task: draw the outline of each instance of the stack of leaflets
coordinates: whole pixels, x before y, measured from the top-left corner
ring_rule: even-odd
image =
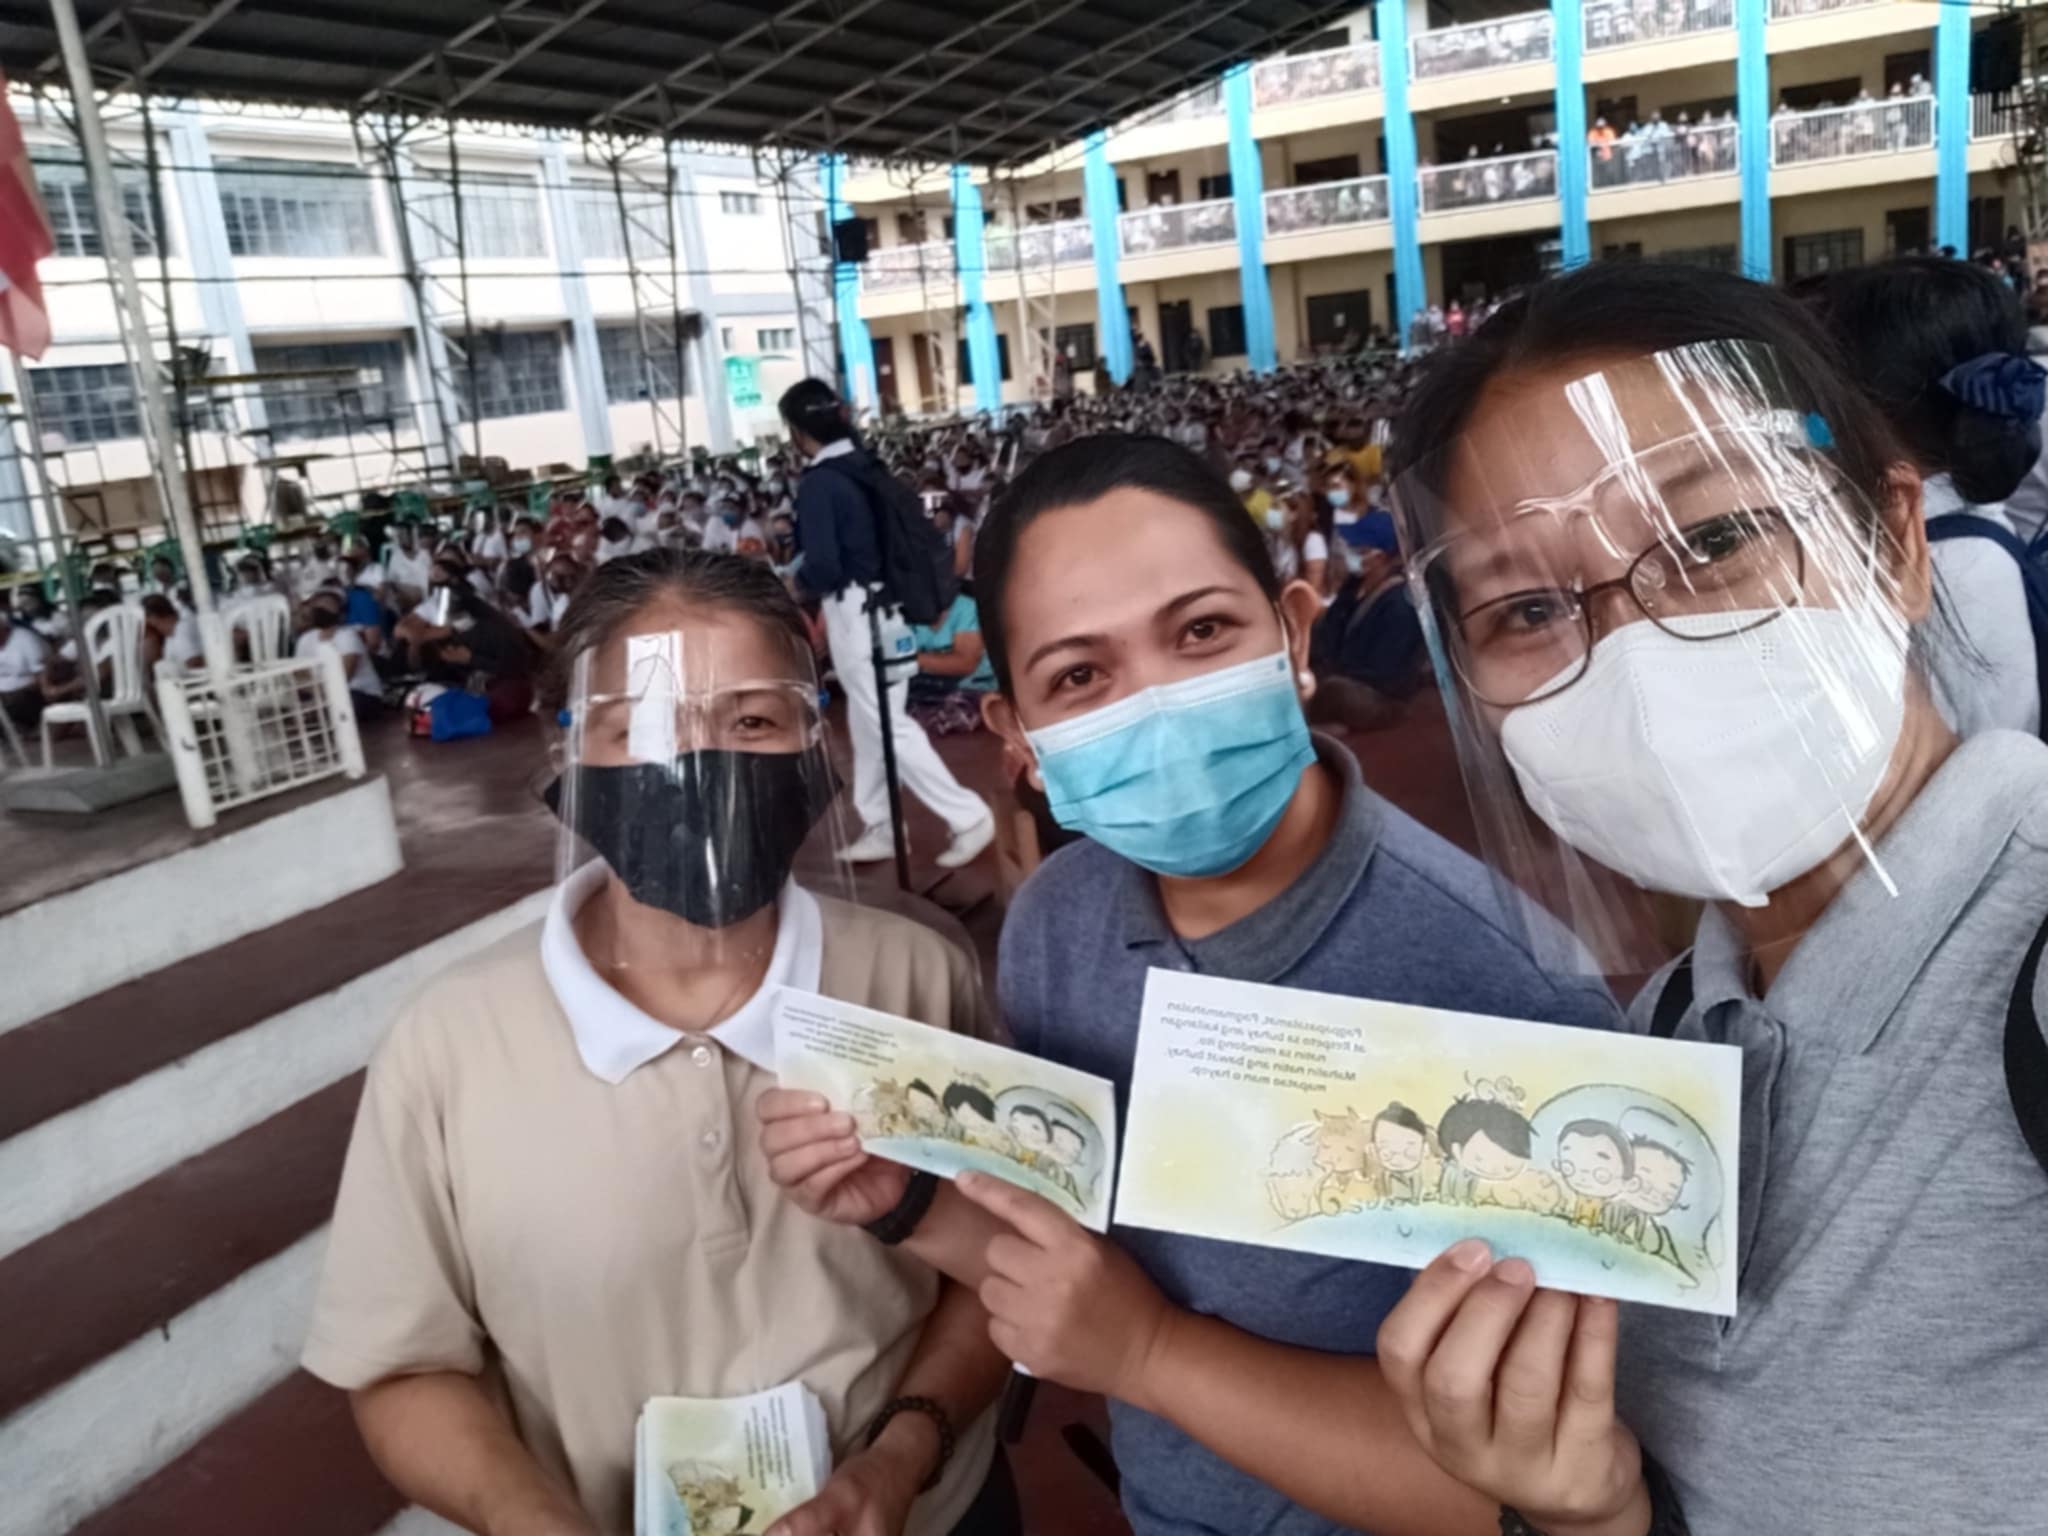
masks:
[[[652,1398],[644,1405],[636,1429],[635,1536],[759,1536],[774,1522],[817,1495],[831,1473],[831,1451],[826,1417],[814,1393],[798,1382],[745,1397],[729,1399]]]

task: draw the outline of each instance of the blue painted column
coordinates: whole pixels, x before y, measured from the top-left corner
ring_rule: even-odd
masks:
[[[1961,256],[1968,259],[1968,224],[1969,178],[1967,156],[1971,117],[1969,70],[1972,31],[1970,6],[1949,2],[1939,8],[1934,53],[1936,179],[1935,222],[1937,244],[1953,246]]]
[[[1084,140],[1084,208],[1090,223],[1096,273],[1098,312],[1098,349],[1117,385],[1128,383],[1134,363],[1128,314],[1119,275],[1119,213],[1116,182],[1107,154],[1105,131],[1097,129]],[[1095,359],[1084,359],[1081,366],[1091,368]]]
[[[880,408],[871,336],[859,311],[859,268],[854,263],[839,261],[834,263],[834,302],[839,333],[844,386],[854,405],[872,413]],[[836,223],[854,216],[844,193],[846,161],[844,156],[824,156],[821,163],[830,222]]]
[[[1418,174],[1416,134],[1408,103],[1409,51],[1405,0],[1375,0],[1384,106],[1386,171],[1394,246],[1395,315],[1390,317],[1398,345],[1407,350],[1412,319],[1427,304],[1418,230]]]
[[[1736,0],[1738,56],[1736,63],[1741,266],[1745,276],[1766,283],[1773,277],[1770,177],[1772,151],[1771,102],[1766,35],[1770,0]]]
[[[1555,67],[1555,120],[1559,159],[1557,178],[1561,208],[1560,233],[1562,266],[1569,270],[1591,260],[1588,197],[1589,170],[1583,61],[1584,27],[1582,0],[1552,0]]]
[[[1228,133],[1228,158],[1240,259],[1241,300],[1248,366],[1255,372],[1273,371],[1277,358],[1269,277],[1263,258],[1263,175],[1258,142],[1253,135],[1251,65],[1247,62],[1230,67],[1223,80]]]
[[[1000,353],[993,316],[984,294],[986,267],[983,201],[967,166],[957,164],[951,168],[951,190],[954,213],[954,250],[963,307],[970,379],[975,389],[976,409],[999,413],[1002,403]]]

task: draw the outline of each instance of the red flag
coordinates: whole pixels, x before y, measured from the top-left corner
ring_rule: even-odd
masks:
[[[0,346],[29,358],[40,358],[51,343],[50,324],[36,269],[38,260],[53,253],[54,243],[40,201],[24,140],[7,95],[5,77],[0,75]]]

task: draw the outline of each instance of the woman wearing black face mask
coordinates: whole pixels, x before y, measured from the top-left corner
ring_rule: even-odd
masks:
[[[812,1221],[776,1194],[755,1134],[755,1101],[775,1082],[771,1003],[780,986],[813,991],[947,1028],[979,1029],[984,1004],[972,961],[926,927],[814,892],[791,877],[800,849],[835,797],[802,615],[765,563],[666,548],[613,560],[588,577],[559,624],[544,709],[564,723],[550,798],[561,824],[561,880],[545,916],[425,990],[371,1063],[305,1362],[351,1393],[371,1453],[401,1491],[472,1529],[549,1536],[623,1536],[632,1528],[635,1415],[650,1396],[730,1397],[797,1380],[816,1392],[828,1417],[836,1469],[820,1497],[776,1530],[1014,1536],[1015,1494],[993,1450],[990,1404],[1007,1373],[977,1299],[864,1233]],[[817,868],[834,868],[823,831]]]

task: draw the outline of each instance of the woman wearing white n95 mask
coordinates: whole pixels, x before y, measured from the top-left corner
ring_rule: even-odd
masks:
[[[1632,1536],[1671,1530],[1679,1506],[1694,1536],[1857,1536],[1877,1530],[2036,1531],[2048,1499],[2048,1465],[2012,1455],[2012,1425],[2042,1422],[2048,1369],[2038,1284],[2047,1258],[2048,1061],[2036,971],[2048,908],[2048,746],[2017,732],[1988,731],[1960,744],[1936,709],[1917,657],[1936,610],[1918,473],[1812,318],[1783,295],[1732,277],[1654,266],[1600,265],[1533,289],[1432,365],[1409,403],[1393,452],[1397,515],[1491,862],[1559,909],[1612,972],[1647,970],[1648,895],[1705,902],[1692,949],[1639,992],[1634,1028],[1739,1046],[1744,1069],[1737,1216],[1694,1256],[1737,1276],[1734,1318],[1641,1307],[1616,1306],[1540,1289],[1530,1265],[1464,1241],[1421,1274],[1380,1333],[1381,1358],[1412,1428],[1446,1469],[1519,1510],[1520,1531],[1588,1517],[1625,1519]],[[1656,1200],[1684,1200],[1686,1167],[1662,1147]]]
[[[1069,443],[1033,462],[991,513],[976,542],[976,597],[1000,693],[982,706],[989,721],[1028,762],[1057,822],[1083,838],[1049,858],[1014,899],[1003,930],[998,991],[1005,1020],[1022,1049],[1111,1079],[1128,1094],[1145,977],[1155,967],[1415,1004],[1603,1027],[1616,1021],[1612,1001],[1596,982],[1549,977],[1532,962],[1481,867],[1371,793],[1349,753],[1306,727],[1309,634],[1323,607],[1313,587],[1277,576],[1265,534],[1217,472],[1182,447],[1160,438],[1108,436]],[[943,1185],[918,1212],[903,1246],[990,1302],[993,1341],[1034,1374],[1109,1396],[1123,1502],[1136,1536],[1258,1532],[1270,1536],[1498,1536],[1498,1505],[1436,1469],[1403,1424],[1371,1350],[1380,1319],[1407,1285],[1403,1270],[1120,1226],[1098,1239],[1041,1199],[987,1180]],[[770,1172],[807,1209],[848,1224],[884,1218],[915,1188],[902,1166],[862,1155],[847,1120],[793,1092],[762,1100]],[[1639,1536],[1594,1522],[1556,1536]]]

